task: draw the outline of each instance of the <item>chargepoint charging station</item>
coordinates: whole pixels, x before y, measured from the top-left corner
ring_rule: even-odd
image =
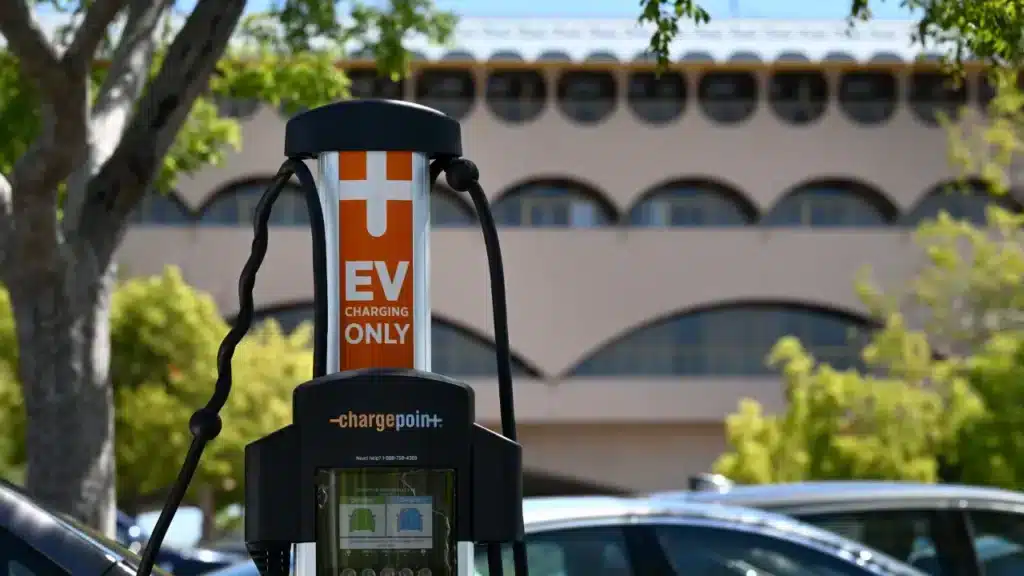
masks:
[[[295,387],[292,424],[248,445],[245,456],[245,541],[261,576],[468,576],[475,574],[473,543],[487,547],[487,576],[503,575],[502,545],[510,543],[516,576],[527,576],[522,509],[522,454],[516,439],[503,267],[495,224],[474,165],[462,157],[460,124],[437,110],[406,102],[354,99],[298,114],[286,124],[285,162],[256,209],[252,252],[239,280],[240,311],[218,354],[219,375],[211,401],[194,414],[189,424],[194,440],[143,555],[139,575],[149,576],[156,553],[193,476],[205,445],[216,437],[222,425],[218,414],[231,389],[231,356],[252,322],[254,277],[267,251],[271,205],[290,178],[298,178],[310,213],[313,252],[315,317],[313,379]],[[475,423],[473,390],[467,384],[430,372],[430,190],[442,172],[453,190],[469,193],[480,220],[491,278],[502,433],[498,434]],[[316,177],[306,166],[307,159],[316,161]]]

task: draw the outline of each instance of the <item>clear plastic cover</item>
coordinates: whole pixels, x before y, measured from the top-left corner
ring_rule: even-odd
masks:
[[[362,468],[319,471],[317,479],[317,574],[336,576],[456,576],[455,504],[455,471],[408,468]]]

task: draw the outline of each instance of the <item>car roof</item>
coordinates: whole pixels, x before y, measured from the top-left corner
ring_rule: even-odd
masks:
[[[129,550],[72,519],[48,509],[31,498],[20,487],[0,479],[0,525],[6,528],[15,536],[41,552],[55,562],[63,565],[71,561],[81,570],[88,566],[88,572],[95,572],[97,566],[103,568],[96,573],[105,572],[112,564],[120,562],[132,566],[138,566],[138,557]],[[153,573],[167,575],[164,571],[154,567]]]
[[[644,518],[659,520],[669,518],[684,523],[688,520],[701,525],[709,521],[743,530],[767,532],[788,540],[828,550],[835,554],[883,568],[890,574],[921,575],[924,574],[864,545],[788,517],[766,511],[712,503],[689,502],[627,497],[593,496],[566,496],[562,497],[530,497],[523,500],[524,525],[528,534],[578,527],[606,525],[621,521],[642,522]],[[242,576],[255,575],[257,571],[252,561],[242,563],[212,572],[208,576]]]
[[[786,516],[766,511],[723,504],[669,499],[599,496],[568,496],[564,497],[536,497],[524,499],[523,510],[526,533],[534,533],[620,521],[641,522],[645,519],[658,520],[668,518],[681,523],[705,524],[709,522],[742,530],[767,532],[785,539],[826,549],[843,556],[857,558],[872,558],[873,562],[892,570],[907,569],[909,574],[917,573],[898,561],[857,542]]]
[[[18,487],[0,479],[0,524],[16,537],[38,550],[56,563],[63,566],[68,562],[73,562],[81,567],[88,565],[94,567],[102,566],[104,571],[113,563],[124,560],[122,552],[95,537],[90,533],[65,518],[46,509],[33,500]]]
[[[903,507],[907,504],[927,504],[937,507],[961,507],[972,504],[985,504],[1024,510],[1024,494],[1001,489],[953,484],[931,484],[915,482],[881,481],[817,481],[809,482],[755,485],[734,485],[723,491],[687,491],[661,492],[648,495],[651,499],[699,502],[715,502],[774,509],[801,508],[811,509],[817,505],[827,506],[831,508],[854,507],[869,505],[874,508]]]

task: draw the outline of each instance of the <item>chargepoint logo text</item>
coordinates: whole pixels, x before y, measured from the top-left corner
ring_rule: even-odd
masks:
[[[443,424],[443,418],[435,413],[423,413],[418,411],[411,413],[358,413],[350,411],[329,420],[329,422],[345,429],[372,429],[379,432],[392,431],[398,431],[410,429],[432,429],[441,428]]]

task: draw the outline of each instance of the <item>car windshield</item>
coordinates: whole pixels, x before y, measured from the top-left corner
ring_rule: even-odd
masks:
[[[116,541],[105,536],[93,529],[62,513],[53,513],[55,517],[74,531],[78,532],[82,536],[95,542],[103,547],[115,552],[122,557],[122,561],[134,570],[138,570],[141,560],[140,556],[128,548]],[[161,569],[155,565],[153,569],[153,574],[164,576],[172,576],[171,574]]]
[[[134,570],[138,569],[141,560],[138,555],[114,540],[85,525],[65,514],[52,510],[36,501],[26,494],[20,487],[5,481],[0,481],[0,485],[26,498],[69,530],[84,539],[93,542],[96,546],[118,554],[124,562]],[[173,576],[155,566],[152,574],[158,574],[164,576]]]

